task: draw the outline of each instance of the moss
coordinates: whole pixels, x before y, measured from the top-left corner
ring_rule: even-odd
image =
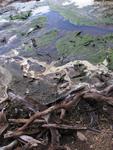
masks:
[[[59,12],[64,18],[68,20],[72,23],[74,24],[87,25],[105,24],[113,24],[112,8],[111,10],[110,8],[110,14],[112,15],[109,15],[109,11],[105,12],[107,11],[104,12],[101,7],[99,8],[98,7],[96,12],[93,6],[87,6],[84,8],[79,8],[76,6],[72,4],[65,6],[62,5],[64,1],[62,0],[59,1],[61,2],[53,2],[52,0],[48,0],[50,7],[54,10]],[[103,12],[100,12],[101,10]],[[99,16],[100,14],[101,16],[101,17]],[[100,9],[100,11],[98,10]],[[106,14],[107,12],[107,16]],[[92,12],[94,13],[91,13]]]
[[[41,16],[37,18],[32,20],[31,22],[31,20],[26,23],[23,27],[23,30],[19,29],[20,30],[11,30],[13,31],[19,35],[23,36],[27,36],[32,32],[38,29],[39,29],[43,28],[47,21],[47,18],[43,16]],[[31,29],[33,30],[30,30]]]
[[[36,40],[36,44],[38,47],[42,47],[48,45],[57,37],[58,33],[58,31],[57,30],[54,30],[50,31],[46,33],[40,37],[35,39]]]
[[[81,35],[80,33],[79,36],[76,32],[74,33],[70,32],[64,37],[63,37],[56,42],[56,47],[60,55],[64,56],[65,57],[70,56],[74,56],[79,59],[79,58],[86,59],[93,63],[98,63],[103,61],[106,57],[106,53],[109,47],[109,43],[111,42],[111,43],[113,42],[109,40],[113,39],[111,38],[113,35],[110,35],[112,34],[103,37],[99,37],[93,36],[86,34]]]
[[[108,66],[109,69],[113,70],[113,48],[109,49],[109,50],[107,54]]]
[[[33,48],[32,43],[30,40],[28,43],[24,43],[21,48],[23,52],[31,52],[29,53],[33,52]]]
[[[100,19],[99,18],[99,22],[103,24],[109,25],[113,24],[113,18],[112,18],[108,16]]]
[[[22,51],[31,53],[31,52],[35,51],[36,48],[38,48],[49,45],[49,43],[50,45],[52,41],[53,43],[53,40],[57,37],[58,31],[57,30],[54,30],[50,31],[41,36],[37,38],[33,38],[28,42],[23,44],[21,48],[22,50]]]
[[[28,45],[25,45],[24,49],[25,51],[29,51],[29,52],[33,51],[33,50],[32,46]]]
[[[74,7],[73,5],[70,5],[66,7],[63,6],[59,3],[55,3],[57,2],[53,3],[51,0],[47,0],[49,1],[49,4],[51,8],[52,9],[59,12],[60,14],[61,15],[66,19],[70,21],[70,22],[74,24],[87,25],[95,25],[96,23],[93,19],[89,18],[86,14],[85,16],[80,13],[79,14],[79,9]]]
[[[32,28],[36,28],[38,26],[40,28],[44,27],[44,25],[45,25],[47,21],[47,17],[43,16],[41,16],[32,20],[31,25]]]
[[[10,15],[10,19],[13,20],[24,20],[28,18],[30,15],[31,17],[31,11],[24,11],[26,12],[22,12],[15,14],[17,15]]]

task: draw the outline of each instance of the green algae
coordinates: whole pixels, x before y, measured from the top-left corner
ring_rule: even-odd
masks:
[[[13,20],[25,20],[29,17],[31,16],[31,11],[24,11],[26,12],[22,12],[15,14],[17,15],[10,15],[10,19]]]
[[[45,47],[43,46],[48,46],[49,44],[53,44],[52,43],[56,38],[58,34],[58,31],[56,30],[52,30],[50,31],[49,31],[41,36],[40,37],[36,37],[32,38],[29,42],[25,43],[24,42],[24,46],[23,44],[21,48],[24,52],[26,52],[30,53],[34,51],[38,48]]]
[[[109,69],[113,70],[113,48],[110,48],[108,52],[107,51],[107,55],[108,67]]]
[[[57,38],[58,32],[57,30],[52,30],[39,37],[35,39],[36,43],[37,46],[40,47],[46,46],[50,44],[52,42]]]
[[[35,31],[36,33],[36,30],[42,29],[46,24],[47,20],[47,17],[43,16],[39,16],[41,17],[36,18],[31,21],[31,20],[25,24],[23,26],[23,30],[18,29],[20,30],[15,30],[13,31],[19,35],[23,36],[27,36],[31,33]]]
[[[50,0],[48,0],[49,5],[51,8],[52,9],[60,13],[60,15],[64,17],[65,19],[70,21],[70,22],[74,24],[87,25],[94,25],[97,23],[95,21],[90,18],[89,19],[87,15],[85,15],[85,16],[78,12],[80,11],[72,5],[70,5],[66,7],[65,7],[61,5],[59,4],[61,3],[54,3]]]
[[[25,51],[32,52],[33,51],[33,47],[30,45],[25,45]]]
[[[74,33],[70,32],[65,36],[60,39],[56,42],[56,47],[60,55],[65,57],[70,56],[74,56],[78,59],[80,58],[85,59],[91,62],[92,63],[98,63],[102,62],[106,58],[109,47],[109,46],[113,41],[113,35],[111,34],[105,36],[101,36],[99,37],[86,34],[77,34],[75,31]],[[111,54],[110,56],[112,56]],[[113,60],[112,58],[111,60]]]
[[[34,50],[33,46],[31,41],[28,42],[23,44],[20,49],[21,49],[21,53],[22,52],[32,53]]]
[[[32,20],[31,25],[32,28],[36,28],[38,26],[40,28],[44,27],[47,21],[47,17],[43,16],[41,16]]]
[[[64,18],[68,20],[72,23],[74,24],[87,25],[105,24],[113,24],[113,21],[112,8],[110,8],[109,7],[108,12],[104,11],[100,12],[102,11],[99,12],[99,10],[102,10],[101,3],[99,8],[97,4],[97,10],[97,12],[95,8],[96,6],[87,6],[83,8],[79,8],[73,4],[72,4],[65,6],[61,5],[66,1],[60,0],[60,2],[55,1],[55,2],[52,0],[48,0],[48,2],[51,8],[52,9],[60,13],[60,15],[64,17]],[[109,9],[111,13],[109,16]]]

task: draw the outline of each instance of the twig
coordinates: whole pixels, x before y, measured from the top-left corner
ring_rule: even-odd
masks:
[[[113,106],[113,97],[107,97],[101,94],[94,92],[86,92],[83,96],[84,99],[89,100],[94,100],[99,102],[103,102],[102,101],[107,103]]]
[[[9,123],[10,123],[23,124],[27,122],[29,119],[8,119]],[[46,121],[45,120],[41,120],[40,118],[40,120],[38,119],[33,122],[35,123],[46,123]]]
[[[8,145],[6,146],[0,147],[0,150],[12,150],[18,143],[18,141],[16,140],[14,141]]]
[[[41,126],[44,128],[54,128],[58,129],[71,130],[87,130],[89,128],[85,127],[80,127],[80,128],[75,125],[75,126],[68,125],[60,124],[45,124]]]
[[[65,109],[61,109],[60,120],[62,120],[64,118],[66,111]]]
[[[38,144],[40,144],[44,145],[44,141],[41,141],[33,138],[33,137],[27,135],[23,135],[19,137],[18,140],[25,144],[26,143],[28,143],[34,147],[38,146]]]
[[[58,104],[57,104],[53,106],[52,106],[49,108],[41,112],[37,112],[32,116],[30,118],[26,124],[17,130],[20,131],[25,130],[35,119],[39,118],[48,114],[56,110],[63,109],[61,108],[66,109],[67,109],[74,105],[77,105],[80,100],[80,99],[83,94],[84,93],[80,93],[76,95],[73,99],[73,100],[68,101],[70,102],[64,103],[66,102]]]
[[[106,96],[110,94],[110,92],[113,92],[113,85],[111,85],[105,88],[105,89],[101,91],[101,94],[106,95]]]
[[[60,144],[60,136],[59,131],[55,128],[50,128],[51,138],[51,144],[49,148],[49,150],[52,149],[54,149],[54,147],[58,147]]]
[[[76,106],[79,102],[81,98],[81,96],[84,94],[81,92],[79,93],[71,99],[68,99],[68,101],[65,101],[59,104],[57,104],[53,106],[52,106],[45,110],[40,112],[36,112],[33,116],[31,116],[27,122],[22,127],[18,129],[14,132],[9,135],[11,137],[15,136],[19,136],[21,134],[22,136],[23,131],[36,119],[41,118],[41,117],[46,115],[56,110],[63,109],[61,108],[65,109],[69,109],[71,106],[75,105]]]

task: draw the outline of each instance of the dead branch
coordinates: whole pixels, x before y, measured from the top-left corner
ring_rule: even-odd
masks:
[[[103,94],[101,95],[109,96],[110,93],[113,92],[113,85],[111,85],[107,87],[99,93]]]
[[[50,128],[51,138],[51,143],[49,149],[50,150],[55,148],[56,147],[60,146],[60,136],[59,131],[55,128]]]
[[[61,109],[60,120],[62,120],[65,116],[66,110],[65,109]]]
[[[41,141],[33,138],[33,137],[27,135],[23,135],[19,137],[18,140],[25,144],[26,143],[27,143],[33,147],[39,146],[37,145],[40,144],[44,145],[44,141]]]
[[[86,92],[85,94],[84,92],[83,98],[87,100],[94,100],[98,102],[102,102],[102,101],[107,103],[113,106],[113,97],[107,97],[101,94],[94,92]]]
[[[18,143],[18,141],[16,140],[14,141],[8,145],[6,146],[0,147],[0,150],[12,150]]]
[[[29,119],[8,119],[9,123],[22,124],[26,123]],[[45,122],[47,121],[43,120],[39,119],[41,120],[37,119],[33,122],[36,123],[47,123]]]
[[[87,130],[89,128],[85,127],[80,127],[82,128],[75,126],[77,125],[74,126],[61,124],[45,124],[41,126],[44,128],[54,128],[58,129],[71,130]]]
[[[67,102],[67,100],[59,104],[57,104],[53,106],[52,106],[45,110],[41,112],[37,112],[32,116],[31,116],[27,122],[24,124],[26,125],[24,125],[20,128],[16,130],[16,131],[11,133],[11,134],[6,135],[7,138],[7,136],[10,137],[19,136],[23,134],[24,132],[23,131],[33,122],[34,122],[35,119],[41,118],[41,117],[46,115],[56,110],[63,109],[61,108],[65,109],[69,109],[71,106],[75,105],[76,106],[79,102],[83,94],[81,91],[80,94],[79,92],[76,96],[72,96],[74,97],[70,99],[70,97]]]
[[[39,118],[48,114],[56,110],[63,109],[61,108],[66,109],[67,109],[74,105],[77,105],[80,100],[80,99],[83,94],[84,93],[78,93],[77,95],[72,98],[74,99],[69,101],[68,99],[69,102],[65,103],[67,102],[59,103],[61,104],[57,104],[53,106],[52,106],[49,108],[41,112],[37,112],[32,116],[30,118],[26,124],[17,130],[20,131],[25,130],[35,119]]]
[[[7,120],[6,115],[4,111],[1,111],[0,114],[0,134],[1,136],[3,132],[7,129],[9,125]]]
[[[59,131],[55,128],[49,128],[51,136],[51,143],[49,149],[49,150],[54,149],[54,148],[59,146],[60,144],[60,135]],[[51,114],[48,120],[47,124],[53,122],[54,122],[54,116]]]
[[[15,135],[12,131],[8,131],[5,135],[4,133],[4,138],[8,138],[13,137],[13,136],[18,137],[22,135],[25,135],[27,133],[23,131],[18,131],[17,133],[15,130]]]

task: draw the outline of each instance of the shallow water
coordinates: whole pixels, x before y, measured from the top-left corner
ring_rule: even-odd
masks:
[[[91,25],[98,24],[109,24],[109,25],[113,23],[112,18],[113,20],[113,2],[111,1],[105,1],[89,0],[83,1],[85,0],[62,0],[56,1],[58,0],[52,1],[54,0],[48,0],[50,5],[51,5],[53,9],[55,9],[61,13],[64,17],[68,19],[72,22],[76,24],[93,24]]]
[[[84,22],[77,24],[75,15],[74,20],[71,20],[71,16],[73,19],[73,14],[77,12],[78,14],[81,13],[81,15],[88,14],[88,12],[95,9],[95,5],[100,5],[97,7],[101,6],[99,10],[104,10],[104,9],[101,4],[105,3],[103,2],[98,2],[91,0],[86,0],[85,2],[82,0],[54,0],[56,1],[51,0],[45,1],[47,0],[41,0],[40,2],[32,1],[27,2],[23,3],[17,1],[17,2],[11,4],[4,8],[1,8],[0,13],[1,11],[0,20],[0,32],[1,36],[0,49],[0,55],[6,54],[7,53],[13,49],[16,49],[19,53],[19,55],[21,55],[25,57],[38,57],[42,61],[46,61],[51,62],[51,61],[59,59],[59,55],[56,48],[56,41],[60,38],[64,36],[69,32],[81,32],[84,34],[98,35],[102,35],[113,33],[113,26],[99,23],[101,24],[90,25],[88,21],[87,20],[88,25],[85,25]],[[58,32],[57,38],[53,38],[52,42],[49,42],[48,45],[40,47],[39,48],[32,51],[24,51],[22,45],[27,42],[28,44],[32,38],[36,38],[40,37],[45,34],[52,30],[57,30]],[[31,28],[31,24],[35,19],[36,21],[39,16],[45,16],[47,19],[47,21],[43,28],[30,33],[30,35],[26,36],[22,36],[22,34],[27,32],[32,29]],[[22,12],[20,11],[31,11],[32,15],[26,19],[24,20],[14,20],[14,21],[10,19],[10,15],[14,15],[18,12]],[[63,10],[67,10],[67,12],[70,7],[72,12],[70,16],[65,16],[66,12],[62,13]],[[2,42],[2,41],[5,36],[6,40],[6,43]],[[106,6],[107,9],[109,5],[107,1]],[[88,16],[88,15],[85,19],[86,21]],[[85,12],[86,13],[82,13],[80,12]],[[85,59],[84,56],[83,59]]]
[[[60,32],[60,36],[64,35],[66,32],[71,31],[81,31],[85,33],[89,33],[95,35],[102,35],[113,32],[113,28],[111,24],[111,26],[101,25],[89,26],[91,25],[83,25],[77,24],[73,22],[71,23],[69,18],[64,18],[63,15],[59,15],[61,14],[60,11],[58,11],[51,6],[53,2],[52,0],[49,1],[49,3],[46,1],[43,0],[39,2],[32,1],[24,3],[17,2],[12,4],[9,6],[9,10],[5,12],[5,9],[4,12],[6,13],[1,13],[0,18],[0,33],[4,36],[9,36],[9,39],[14,36],[17,35],[17,37],[8,44],[4,44],[0,46],[0,54],[1,54],[19,46],[21,44],[23,37],[22,37],[13,31],[11,32],[12,28],[14,30],[18,30],[15,32],[19,32],[18,29],[18,24],[20,29],[20,30],[24,30],[25,26],[21,25],[24,23],[22,22],[17,21],[15,22],[11,22],[9,18],[10,15],[15,13],[17,10],[22,11],[27,11],[32,10],[32,16],[23,22],[32,22],[33,18],[37,18],[38,16],[42,16],[42,15],[47,17],[47,23],[45,27],[44,28],[44,32],[45,32],[52,29],[58,29]],[[85,8],[87,10],[86,8],[90,6],[90,8],[93,8],[94,4],[97,3],[92,0],[88,0],[84,2],[83,0],[80,1],[76,0],[74,2],[74,0],[64,1],[60,0],[61,4],[60,7],[65,7],[68,11],[68,7],[72,5],[73,5],[74,9],[76,7],[81,10]],[[34,35],[40,35],[44,33],[39,31],[35,33],[32,34]],[[54,2],[56,6],[59,4],[59,1],[54,1]],[[51,48],[53,49],[49,51],[56,50],[56,48]],[[47,48],[44,50],[47,51]]]
[[[51,11],[45,14],[48,18],[48,28],[54,28],[54,27],[62,30],[75,31],[82,31],[93,34],[104,34],[113,32],[113,27],[99,26],[90,26],[86,25],[88,26],[82,25],[76,25],[72,23],[69,22],[69,20],[65,20],[62,15],[61,17],[60,14],[58,12],[54,11],[51,10]],[[54,21],[53,19],[54,17]]]

